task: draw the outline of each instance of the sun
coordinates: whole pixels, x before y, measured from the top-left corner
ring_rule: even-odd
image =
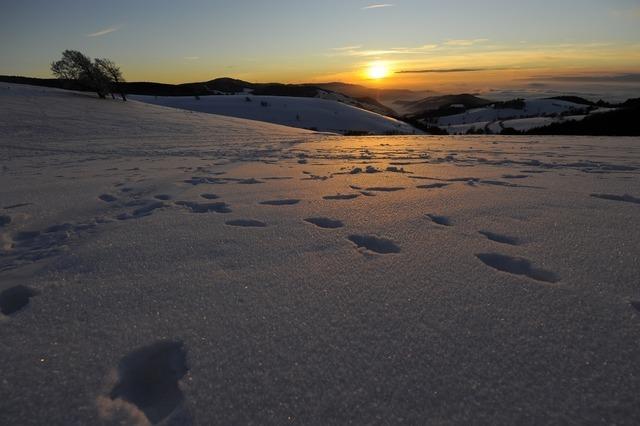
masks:
[[[379,80],[388,77],[390,73],[389,67],[386,63],[382,62],[375,62],[370,64],[366,72],[369,78],[375,80]]]

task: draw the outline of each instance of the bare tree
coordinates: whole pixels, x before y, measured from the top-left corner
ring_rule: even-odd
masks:
[[[111,80],[112,94],[114,90],[119,92],[123,100],[123,101],[127,101],[126,97],[123,84],[125,80],[122,75],[120,68],[112,61],[108,59],[104,58],[96,58],[95,61],[95,65]]]
[[[104,99],[108,91],[110,77],[105,74],[102,69],[92,62],[90,58],[78,51],[70,50],[65,50],[62,54],[62,59],[51,64],[51,71],[57,78],[78,81],[86,85],[96,92],[100,98]]]

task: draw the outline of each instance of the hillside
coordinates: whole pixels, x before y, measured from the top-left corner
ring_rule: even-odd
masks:
[[[535,128],[525,129],[525,133],[535,135],[580,135],[603,136],[640,136],[640,103],[637,99],[635,104],[628,102],[628,105],[616,110],[603,112],[598,114],[592,114],[581,120],[571,120],[560,122],[552,122],[545,126],[536,126]]]
[[[413,134],[421,132],[406,123],[347,104],[347,99],[341,102],[334,100],[336,95],[330,94],[321,95],[330,99],[303,97],[239,95],[193,97],[165,97],[131,96],[131,98],[142,102],[193,111],[237,117],[326,132],[345,134]]]
[[[464,134],[470,132],[489,133],[520,132],[557,123],[581,121],[587,117],[614,111],[615,108],[599,107],[580,98],[562,98],[530,99],[526,100],[522,99],[500,102],[495,102],[479,108],[461,108],[457,111],[453,108],[446,108],[424,113],[418,116],[422,123],[438,127],[446,131],[450,134]]]
[[[475,108],[491,104],[492,101],[468,94],[461,94],[459,95],[449,95],[433,96],[418,100],[412,101],[400,100],[394,102],[394,106],[402,113],[406,115],[410,115],[416,117],[422,117],[434,111],[439,110],[441,114],[445,115],[457,109],[466,109]]]
[[[318,98],[334,100],[384,115],[395,115],[395,111],[378,101],[376,92],[361,86],[356,86],[360,89],[351,94],[329,88],[305,84],[256,83],[230,78],[217,78],[209,81],[179,84],[169,84],[150,82],[126,82],[122,84],[125,93],[133,95],[158,96],[199,96],[245,94],[253,94],[263,96],[277,96]],[[67,80],[34,78],[17,76],[0,76],[0,82],[13,83],[80,91],[92,91],[80,82]],[[352,86],[340,83],[327,85],[336,89],[347,88]]]

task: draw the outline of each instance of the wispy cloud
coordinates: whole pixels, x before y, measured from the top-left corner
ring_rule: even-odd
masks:
[[[502,67],[497,68],[493,68],[459,68],[437,69],[431,69],[411,70],[407,70],[397,71],[396,74],[431,73],[455,73],[474,72],[489,71],[506,70],[510,68]]]
[[[599,83],[636,83],[640,82],[640,73],[628,73],[626,74],[594,75],[570,75],[560,76],[548,75],[534,76],[527,79],[531,80],[555,81],[564,82],[568,82]]]
[[[113,26],[115,27],[110,27],[93,33],[87,34],[87,37],[97,37],[105,35],[116,31],[120,29],[122,27],[120,26]]]
[[[384,3],[386,4],[373,4],[363,7],[362,10],[368,10],[393,7],[396,5],[394,4],[390,4]]]
[[[459,47],[467,47],[486,42],[489,40],[484,38],[480,38],[478,39],[465,39],[449,40],[444,43],[446,46]]]
[[[379,56],[396,55],[414,55],[423,53],[437,49],[439,46],[435,44],[430,44],[417,47],[396,47],[388,49],[363,49],[362,46],[348,46],[337,48],[333,48],[329,56],[342,56],[365,57]]]
[[[354,46],[350,46],[336,47],[331,49],[331,50],[339,52],[351,51],[354,50],[360,49],[363,47],[360,45],[352,45]]]
[[[198,56],[185,56],[183,59],[191,61],[199,60],[201,58]]]
[[[640,6],[636,6],[626,9],[614,9],[610,11],[611,15],[617,18],[630,19],[636,19],[640,18]]]

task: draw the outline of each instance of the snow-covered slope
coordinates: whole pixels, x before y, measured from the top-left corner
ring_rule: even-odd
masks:
[[[314,130],[339,133],[364,132],[372,134],[386,134],[395,133],[408,134],[421,133],[409,125],[388,117],[348,105],[334,100],[314,98],[268,96],[228,95],[230,96],[204,96],[199,99],[192,97],[171,97],[131,96],[131,98],[147,103],[188,110],[243,118]]]
[[[503,137],[338,137],[262,123],[46,89],[0,85],[0,425],[406,424],[639,424],[640,416],[638,345],[640,338],[640,138]]]
[[[552,99],[534,99],[524,101],[524,108],[520,109],[512,108],[497,108],[493,106],[471,109],[463,113],[442,117],[437,120],[436,125],[445,129],[451,134],[463,134],[472,129],[487,129],[498,134],[504,128],[512,128],[519,131],[524,131],[558,122],[569,120],[582,120],[589,114],[595,114],[613,110],[609,108],[588,109],[588,106],[567,101]]]
[[[585,106],[566,101],[549,99],[539,99],[535,100],[527,100],[523,109],[507,108],[494,108],[493,106],[471,109],[463,113],[459,114],[442,117],[438,120],[438,125],[444,126],[480,122],[492,122],[498,120],[532,117],[564,113],[572,111],[580,111],[585,109]]]

